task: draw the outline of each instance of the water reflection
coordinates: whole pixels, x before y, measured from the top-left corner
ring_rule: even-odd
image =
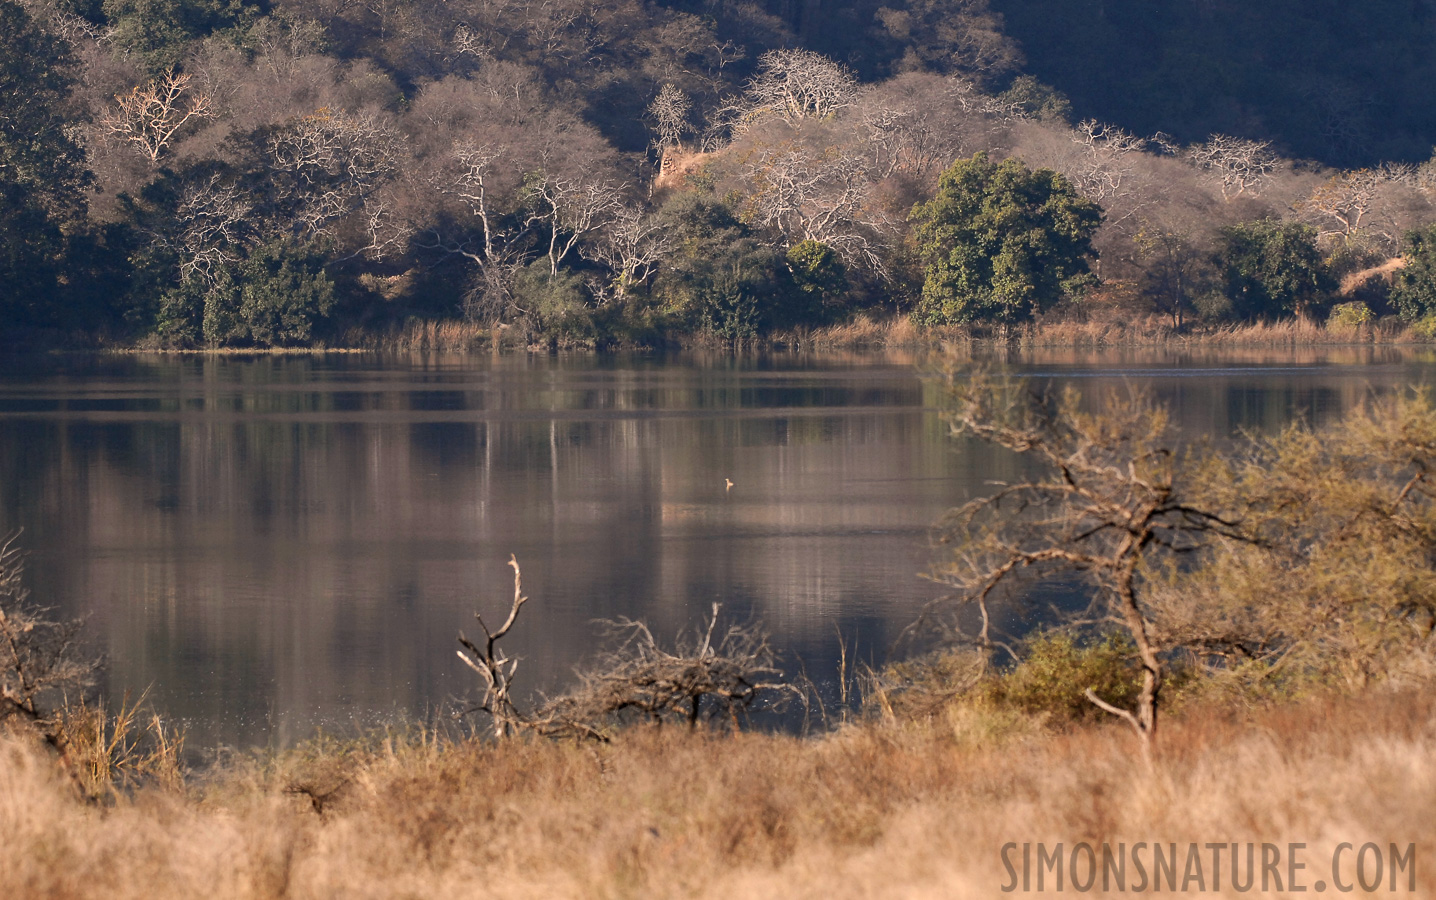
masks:
[[[554,691],[594,645],[596,617],[643,617],[662,635],[695,622],[715,600],[737,615],[758,615],[816,678],[833,670],[839,629],[867,655],[879,653],[939,589],[917,577],[929,560],[925,530],[939,514],[991,480],[1016,476],[1011,459],[989,448],[952,443],[937,415],[939,389],[916,374],[932,361],[908,354],[642,358],[108,357],[11,361],[0,374],[0,529],[25,527],[35,597],[90,620],[90,633],[108,657],[108,691],[151,689],[160,708],[189,719],[198,745],[291,742],[322,722],[334,726],[398,712],[422,715],[470,686],[452,651],[474,608],[503,609],[508,588],[507,555],[519,555],[532,601],[513,640],[527,684]],[[1428,379],[1430,355],[1367,347],[1297,351],[1042,353],[986,361],[1023,376],[1069,381],[1093,404],[1109,389],[1142,384],[1170,405],[1184,434],[1224,439],[1239,429],[1272,429],[1301,414],[1319,421],[1338,416],[1366,393]]]

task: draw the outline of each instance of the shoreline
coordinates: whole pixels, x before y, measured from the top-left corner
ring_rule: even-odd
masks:
[[[432,353],[490,354],[520,352],[543,354],[570,353],[599,355],[623,353],[664,353],[694,351],[783,352],[893,350],[940,350],[965,347],[975,350],[1081,350],[1241,348],[1245,349],[1399,347],[1417,348],[1436,345],[1435,341],[1402,324],[1391,323],[1351,327],[1333,327],[1313,321],[1283,320],[1277,322],[1175,328],[1160,317],[1148,316],[1131,320],[1058,321],[1023,325],[1003,335],[989,329],[965,326],[918,328],[905,315],[880,319],[861,314],[849,323],[776,332],[763,339],[740,343],[706,340],[699,334],[656,344],[631,343],[565,345],[509,339],[491,327],[455,320],[425,320],[401,330],[346,334],[333,344],[302,347],[222,347],[172,348],[143,344],[84,347],[51,347],[32,350],[31,354],[152,355],[173,356],[285,356]]]

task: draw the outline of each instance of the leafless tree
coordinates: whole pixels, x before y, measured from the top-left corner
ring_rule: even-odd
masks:
[[[1399,199],[1391,195],[1415,186],[1415,168],[1407,165],[1389,164],[1341,172],[1318,185],[1309,196],[1296,205],[1297,211],[1318,226],[1319,238],[1349,242],[1365,233],[1371,235],[1390,247],[1396,243],[1399,231],[1393,209]]]
[[[922,184],[957,158],[968,152],[968,146],[991,139],[996,122],[977,92],[969,93],[966,88],[971,82],[956,76],[946,78],[914,73],[901,76],[864,92],[856,107],[872,157],[873,178],[879,179],[900,175]]]
[[[1072,139],[1082,150],[1088,164],[1082,171],[1074,175],[1074,181],[1080,190],[1091,199],[1101,202],[1123,193],[1126,180],[1131,176],[1132,171],[1126,157],[1145,150],[1148,141],[1119,128],[1088,119],[1079,123],[1073,131]]]
[[[1322,221],[1327,227],[1319,230],[1319,236],[1326,237],[1333,236],[1350,237],[1360,230],[1376,202],[1382,180],[1380,173],[1371,169],[1359,169],[1339,173],[1319,185],[1297,208]]]
[[[460,24],[455,27],[452,38],[452,44],[450,58],[455,60],[466,55],[478,60],[490,59],[491,53],[484,39],[466,24]]]
[[[457,652],[460,659],[470,668],[479,674],[484,688],[484,697],[472,711],[488,712],[492,720],[495,737],[501,739],[510,735],[526,721],[513,704],[512,691],[513,679],[518,666],[518,660],[508,658],[497,644],[514,626],[521,608],[528,598],[522,593],[521,569],[515,557],[511,555],[509,565],[514,569],[514,594],[508,615],[503,624],[495,631],[491,631],[478,612],[474,616],[485,635],[485,642],[482,648],[471,641],[461,632],[458,639],[464,649]]]
[[[807,119],[823,119],[852,104],[858,95],[857,81],[842,65],[818,53],[804,50],[771,50],[759,56],[757,74],[751,79],[744,94],[720,113],[721,121],[736,135],[766,117],[775,116],[792,123]]]
[[[974,642],[985,651],[1000,646],[992,633],[990,599],[1027,578],[1076,573],[1097,588],[1091,613],[1095,620],[1124,628],[1135,644],[1142,671],[1142,686],[1133,710],[1115,707],[1088,691],[1090,702],[1129,722],[1147,750],[1156,736],[1160,695],[1166,670],[1145,595],[1145,573],[1163,558],[1195,551],[1211,536],[1237,536],[1237,525],[1190,494],[1169,438],[1166,412],[1139,394],[1107,396],[1102,413],[1085,413],[1071,388],[1059,397],[1031,393],[1013,384],[994,384],[981,376],[969,378],[952,373],[949,382],[951,410],[947,417],[955,435],[970,435],[1022,455],[1039,472],[953,510],[942,523],[942,539],[955,547],[951,560],[934,573],[939,580],[955,588],[961,601],[976,606],[981,623]]]
[[[370,114],[352,114],[323,108],[280,129],[268,142],[271,167],[277,176],[271,186],[279,207],[273,212],[304,240],[332,233],[334,225],[356,211],[364,210],[361,223],[368,239],[368,248],[380,252],[401,236],[384,237],[389,218],[388,208],[374,196],[382,184],[397,171],[403,155],[403,140],[392,127]]]
[[[1271,179],[1279,164],[1279,158],[1271,147],[1270,142],[1236,138],[1215,133],[1207,142],[1189,148],[1188,157],[1197,168],[1212,173],[1218,180],[1224,199],[1258,193]]]
[[[478,244],[431,229],[429,243],[417,243],[421,248],[459,255],[478,265],[480,271],[464,299],[465,317],[472,321],[495,323],[513,306],[513,277],[528,261],[529,255],[524,246],[533,229],[533,221],[519,222],[503,208],[494,185],[502,180],[497,165],[504,156],[503,150],[460,143],[449,152],[454,167],[443,169],[435,185],[438,190],[461,201],[478,222]]]
[[[907,50],[900,67],[909,70],[929,69],[941,73],[964,73],[982,79],[989,79],[1010,71],[1020,65],[1022,56],[1015,42],[1003,33],[1002,15],[992,12],[988,0],[958,0],[951,2],[936,0],[905,0],[878,9],[875,18]]]
[[[208,93],[191,90],[192,75],[172,71],[135,88],[128,93],[116,95],[117,107],[102,118],[102,125],[106,134],[133,145],[154,165],[169,148],[178,133],[188,124],[215,117],[214,102]]]
[[[655,723],[674,718],[696,728],[706,708],[711,715],[728,717],[736,728],[739,715],[765,694],[778,698],[796,695],[796,689],[785,683],[767,636],[754,628],[733,624],[718,633],[719,605],[714,604],[704,630],[670,650],[663,649],[645,624],[622,618],[611,625],[622,640],[616,649],[601,656],[581,674],[577,689],[544,705],[533,718],[545,730],[557,734],[567,730],[590,736],[604,736],[605,725],[630,714]]]
[[[948,78],[947,96],[964,111],[991,116],[1005,122],[1020,118],[1024,115],[1021,105],[1014,101],[1005,101],[982,90],[981,86],[971,79],[959,75]]]
[[[686,93],[672,84],[665,84],[648,107],[648,114],[655,136],[655,145],[662,155],[681,146],[683,138],[693,130],[689,118],[692,102]]]
[[[501,238],[491,187],[494,165],[503,154],[499,151],[468,145],[457,145],[451,153],[459,166],[459,173],[443,189],[457,196],[467,205],[478,220],[482,236],[482,256],[460,251],[476,262],[483,264],[498,261]]]
[[[507,657],[498,643],[511,631],[527,598],[523,593],[520,566],[512,555],[509,564],[514,570],[514,593],[504,625],[491,631],[478,613],[474,614],[486,636],[482,646],[460,633],[460,659],[480,676],[484,697],[464,713],[484,711],[492,718],[494,738],[503,739],[523,730],[551,737],[573,736],[607,741],[611,727],[631,713],[656,722],[675,717],[695,727],[705,713],[730,716],[736,727],[738,715],[764,696],[798,695],[797,690],[784,682],[768,637],[752,626],[730,625],[719,634],[717,603],[700,638],[680,642],[673,651],[663,650],[644,623],[623,619],[611,624],[621,639],[618,647],[602,655],[580,675],[576,690],[543,703],[531,712],[522,712],[514,703],[513,684],[519,661]]]
[[[862,266],[881,275],[885,273],[880,228],[884,223],[879,212],[868,203],[871,186],[869,164],[859,153],[838,145],[816,150],[792,140],[773,146],[763,147],[743,174],[751,189],[744,208],[754,222],[782,233],[791,244],[810,239],[831,246],[848,264]]]
[[[225,266],[238,258],[238,250],[254,238],[252,215],[254,206],[252,198],[231,180],[213,173],[208,179],[187,184],[182,190],[174,217],[179,229],[174,240],[168,241],[178,253],[181,278],[197,275],[212,284]]]
[[[530,199],[535,207],[530,219],[530,223],[542,223],[548,232],[547,256],[550,262],[551,274],[556,275],[561,263],[581,242],[613,223],[622,211],[621,193],[617,186],[588,172],[584,172],[574,177],[560,177],[544,175],[530,184]]]
[[[0,542],[0,723],[16,717],[27,724],[39,726],[53,744],[57,742],[55,732],[47,718],[56,702],[62,700],[67,692],[82,690],[90,685],[98,666],[96,661],[84,661],[77,644],[81,623],[77,621],[55,621],[46,617],[46,611],[30,605],[28,589],[23,584],[24,556],[17,544],[18,534],[12,534]]]
[[[622,206],[594,244],[594,257],[606,265],[613,274],[612,290],[618,300],[622,301],[631,289],[645,284],[652,278],[671,243],[671,235],[657,218],[647,214],[637,206]]]

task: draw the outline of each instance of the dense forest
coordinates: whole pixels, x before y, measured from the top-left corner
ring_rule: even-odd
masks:
[[[1296,316],[1358,328],[1387,316],[1436,334],[1436,113],[1424,102],[1433,32],[1426,0],[1369,4],[1189,2],[949,0],[768,0],[682,0],[666,4],[633,0],[274,0],[0,0],[0,345],[258,346],[366,343],[424,322],[455,321],[516,343],[597,346],[736,341],[843,321],[859,312],[908,316],[915,324],[1006,328],[1038,318],[1161,315],[1175,328]]]

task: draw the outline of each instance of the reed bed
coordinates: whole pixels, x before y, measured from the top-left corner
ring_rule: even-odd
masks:
[[[1305,842],[1309,888],[1338,843],[1416,844],[1418,889],[1400,896],[1434,897],[1428,859],[1436,834],[1436,702],[1427,691],[1409,690],[1259,709],[1195,708],[1172,718],[1149,769],[1142,765],[1127,729],[1103,724],[1056,731],[955,706],[920,721],[866,720],[817,738],[636,727],[606,746],[530,740],[450,741],[421,730],[346,743],[322,742],[273,757],[232,757],[202,778],[149,784],[100,803],[86,800],[49,757],[18,739],[0,739],[0,896],[61,898],[486,897],[992,897],[1011,881],[999,854],[1006,842]],[[1202,896],[1238,896],[1240,892],[1208,883]]]

